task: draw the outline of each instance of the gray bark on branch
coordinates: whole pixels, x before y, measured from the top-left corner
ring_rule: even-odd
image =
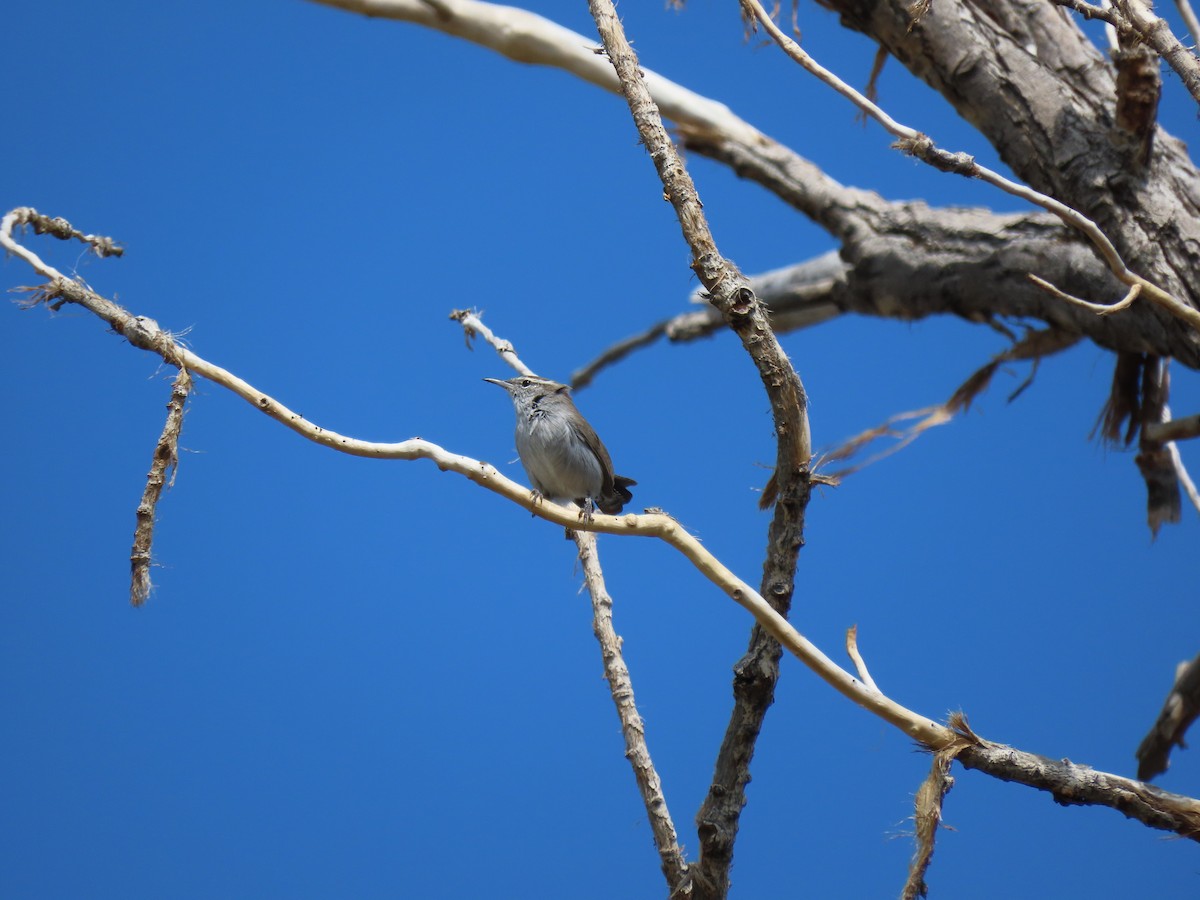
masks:
[[[1200,178],[1182,143],[1158,126],[1153,135],[1153,152],[1143,169],[1132,155],[1138,150],[1113,139],[1118,94],[1114,67],[1065,12],[1050,3],[985,0],[972,4],[933,4],[916,17],[901,0],[831,0],[826,5],[841,15],[843,24],[870,37],[940,94],[994,146],[1001,158],[1025,183],[1070,205],[1096,221],[1132,268],[1192,307],[1200,307],[1194,273],[1200,265]],[[1191,329],[1159,309],[1153,311],[1163,329],[1184,333]]]
[[[921,201],[891,202],[872,192],[840,185],[803,157],[774,142],[746,144],[730,139],[719,141],[685,132],[683,139],[686,149],[729,165],[737,174],[760,184],[839,238],[844,271],[830,284],[827,296],[806,295],[806,304],[825,303],[833,310],[903,320],[950,313],[975,322],[1028,317],[1090,340],[1105,349],[1169,356],[1192,368],[1200,368],[1200,335],[1149,303],[1139,303],[1113,316],[1100,316],[1054,298],[1028,281],[1028,274],[1035,273],[1074,295],[1099,299],[1119,296],[1124,290],[1089,246],[1052,216],[1043,213],[999,214],[983,209],[931,207]],[[773,307],[776,330],[785,331],[792,327],[776,305],[796,288],[774,273],[761,298]]]

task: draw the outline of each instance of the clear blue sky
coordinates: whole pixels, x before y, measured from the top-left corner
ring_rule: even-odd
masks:
[[[0,308],[0,412],[6,425],[0,640],[0,894],[6,898],[660,897],[664,887],[604,681],[579,572],[561,530],[430,464],[356,460],[308,444],[219,388],[203,382],[188,408],[178,482],[159,507],[154,597],[143,610],[128,607],[128,556],[137,505],[173,374],[77,309],[54,314]],[[523,67],[439,34],[292,1],[196,3],[11,3],[0,39],[8,65],[2,207],[29,205],[125,243],[126,257],[103,262],[48,239],[29,239],[52,262],[172,330],[188,329],[190,346],[323,425],[368,440],[421,437],[503,466],[515,457],[508,400],[480,378],[508,374],[485,345],[468,352],[448,311],[475,305],[541,374],[561,378],[615,340],[682,309],[693,285],[685,246],[621,101],[559,72]],[[1084,345],[1048,361],[1017,403],[1004,402],[1026,370],[1007,371],[968,415],[813,499],[796,592],[795,624],[836,659],[851,623],[881,688],[933,718],[960,707],[983,737],[1127,775],[1179,662],[1200,650],[1195,512],[1151,543],[1133,456],[1087,440],[1112,376],[1110,355]],[[929,763],[903,736],[846,702],[789,660],[758,751],[733,874],[736,896],[882,897],[898,893],[910,852],[911,799]],[[577,399],[636,488],[635,505],[667,508],[745,579],[758,581],[768,518],[754,507],[773,454],[768,404],[737,341],[725,335],[694,345],[652,347],[607,373]],[[929,879],[935,897],[1194,897],[1200,889],[1199,849],[1103,809],[1059,808],[1047,795],[959,769]],[[748,617],[662,545],[602,537],[600,545],[652,751],[687,848],[729,709],[730,668],[746,646]],[[935,203],[1020,208],[985,187],[935,173],[886,149],[889,139],[768,47],[744,43],[735,3],[694,0],[682,15],[634,2],[621,8],[644,65],[718,99],[849,183]],[[950,319],[909,324],[852,318],[784,338],[811,395],[815,442],[827,447],[899,411],[939,402],[1004,344],[996,332]],[[689,160],[723,252],[753,273],[830,250],[830,239],[755,187],[707,161]],[[941,101],[889,63],[880,98],[893,114],[956,149],[994,158]],[[800,10],[808,49],[855,84],[865,84],[872,48],[810,3]],[[1194,109],[1169,74],[1163,120],[1186,141],[1198,140]],[[1200,756],[1178,752],[1163,788],[1200,793]],[[1174,411],[1200,410],[1195,374],[1176,369]],[[541,3],[565,25],[591,34],[585,4]],[[0,266],[6,288],[36,282],[29,267],[11,258]]]

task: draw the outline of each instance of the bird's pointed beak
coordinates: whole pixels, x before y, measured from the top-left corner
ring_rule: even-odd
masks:
[[[512,387],[508,382],[502,380],[491,378],[484,378],[483,380],[501,387],[510,392]]]

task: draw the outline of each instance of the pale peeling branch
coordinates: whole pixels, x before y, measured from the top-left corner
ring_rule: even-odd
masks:
[[[25,207],[15,209],[9,213],[3,226],[4,233],[8,236],[15,227],[28,226],[36,235],[48,235],[61,240],[76,240],[89,246],[90,250],[98,257],[121,257],[125,250],[110,237],[84,233],[76,229],[66,220],[60,217],[51,217],[40,214],[33,208]],[[4,245],[7,250],[32,265],[37,258],[14,243],[9,243]]]
[[[1060,303],[1027,278],[1033,270],[1077,296],[1103,297],[1126,291],[1089,244],[1066,231],[1060,220],[1040,210],[1017,215],[951,207],[930,208],[920,203],[888,202],[874,193],[842,187],[794,152],[777,144],[748,147],[729,141],[700,141],[684,136],[687,151],[719,161],[742,177],[757,182],[840,240],[839,257],[845,271],[835,275],[825,300],[833,312],[849,312],[907,320],[937,314],[954,314],[971,321],[993,321],[999,317],[1035,318],[1084,336],[1108,350],[1156,351],[1194,369],[1200,366],[1200,335],[1150,304],[1138,304],[1116,318],[1077,305]],[[772,322],[778,334],[789,324],[775,304],[787,294],[786,278],[781,280],[782,291],[768,291],[755,275],[751,287],[773,308]],[[703,311],[682,315],[668,326],[668,339],[680,339],[692,325],[708,327]],[[817,259],[798,264],[801,272]],[[816,311],[819,297],[810,306]]]
[[[1183,462],[1177,446],[1173,441],[1166,445],[1171,456],[1176,472],[1176,476],[1181,487],[1195,510],[1200,514],[1200,493]]]
[[[581,522],[577,510],[532,497],[530,489],[504,476],[491,464],[452,452],[418,437],[400,442],[380,443],[353,438],[312,423],[274,398],[225,369],[176,344],[175,354],[188,370],[226,388],[259,410],[313,443],[351,455],[375,459],[430,460],[441,470],[454,472],[515,503],[542,519],[576,530],[659,538],[679,551],[698,571],[744,608],[790,652],[815,671],[834,688],[927,746],[937,747],[950,738],[944,728],[887,698],[871,692],[801,635],[751,587],[735,575],[672,518],[663,514],[595,515],[590,523]],[[45,301],[60,299],[79,304],[97,313],[103,306],[92,302],[93,293],[78,286],[75,291],[58,285],[45,287]],[[160,331],[156,338],[174,343],[168,334]],[[135,318],[121,308],[122,316]],[[115,326],[121,321],[105,319]]]
[[[1128,291],[1125,296],[1111,304],[1100,304],[1087,301],[1061,290],[1049,282],[1034,274],[1028,274],[1028,280],[1052,296],[1101,316],[1107,316],[1130,307],[1141,292],[1142,288],[1141,284],[1134,284]]]
[[[18,217],[13,211],[0,220],[0,245],[27,261],[37,271],[50,276],[52,281],[35,289],[35,301],[51,304],[74,303],[98,316],[132,344],[161,356],[169,365],[181,367],[227,389],[304,438],[325,447],[356,456],[380,459],[429,459],[443,471],[453,471],[546,520],[574,530],[656,537],[676,549],[706,578],[753,615],[759,626],[837,692],[935,752],[958,744],[965,739],[961,729],[946,728],[869,688],[831,661],[752,588],[735,575],[671,517],[660,514],[610,516],[597,513],[590,523],[580,523],[577,510],[534,499],[528,487],[509,480],[488,463],[450,452],[433,443],[417,438],[395,443],[375,443],[344,436],[310,422],[240,378],[179,345],[170,334],[145,317],[139,317],[61,274],[12,239],[11,229]],[[958,757],[964,764],[1000,778],[1051,791],[1059,803],[1084,803],[1111,807],[1150,826],[1200,840],[1200,801],[1163,792],[1138,782],[1065,762],[1061,764],[972,736]]]
[[[413,23],[465,39],[519,62],[556,67],[611,92],[620,90],[610,68],[594,51],[594,41],[525,10],[471,0],[343,0],[311,0],[316,3],[363,15]],[[688,142],[703,145],[710,140],[760,147],[774,145],[773,141],[718,102],[688,90],[645,69],[645,85],[664,114],[678,126]],[[1128,272],[1123,268],[1114,269],[1126,284],[1141,283],[1150,299],[1200,330],[1200,314],[1147,280]],[[966,154],[950,154],[937,150],[922,134],[922,139],[905,147],[906,151],[948,170],[982,178]],[[821,184],[811,201],[814,206],[832,190],[845,190],[819,172]],[[1040,195],[1012,182],[1019,195],[1034,203]],[[1076,212],[1077,221],[1066,220],[1073,228],[1090,222]],[[1051,211],[1060,216],[1071,208],[1061,205]],[[1110,267],[1119,256],[1103,254]],[[1104,237],[1098,228],[1088,238]]]
[[[779,446],[779,466],[797,474],[807,466],[812,453],[804,387],[771,329],[766,313],[743,275],[731,261],[721,256],[706,219],[696,187],[662,124],[661,116],[611,2],[592,0],[589,4],[609,60],[618,76],[641,140],[654,164],[664,187],[664,195],[674,208],[684,238],[693,254],[692,266],[709,295],[710,301],[740,338],[757,366],[772,406]]]

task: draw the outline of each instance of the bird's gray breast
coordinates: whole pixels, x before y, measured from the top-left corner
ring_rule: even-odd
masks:
[[[565,416],[542,410],[534,410],[529,416],[526,428],[518,428],[516,432],[517,450],[533,486],[550,500],[571,500],[599,496],[603,478],[600,465],[594,454],[578,436]]]

